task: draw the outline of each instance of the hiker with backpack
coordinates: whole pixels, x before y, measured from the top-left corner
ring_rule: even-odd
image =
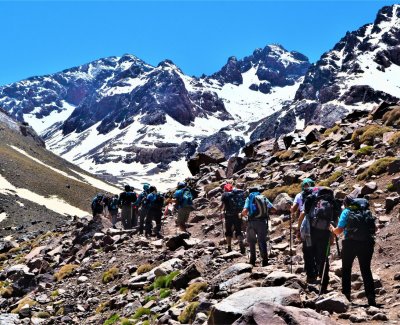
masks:
[[[155,234],[160,240],[162,237],[161,232],[161,226],[163,211],[164,202],[164,198],[161,193],[158,193],[155,186],[151,186],[149,190],[151,194],[147,195],[148,209],[146,220],[145,233],[146,237],[151,236],[152,232],[152,222],[155,221],[156,225],[155,230]]]
[[[188,220],[190,214],[193,210],[193,196],[190,189],[185,182],[179,182],[176,190],[174,194],[174,200],[178,214],[176,221],[176,225],[178,226],[180,230],[186,232],[186,224]]]
[[[303,232],[305,238],[307,249],[307,253],[310,253],[307,270],[308,283],[316,283],[318,275],[321,280],[321,293],[326,293],[329,281],[329,272],[325,272],[329,269],[329,264],[330,246],[333,238],[329,229],[331,224],[336,224],[341,210],[339,202],[334,198],[334,194],[332,189],[325,187],[314,187],[305,199],[304,204],[305,219],[302,224]],[[310,237],[308,236],[308,230]]]
[[[116,225],[118,216],[119,208],[118,210],[119,203],[119,199],[118,195],[115,195],[109,199],[108,202],[108,209],[109,213],[111,216],[112,228],[116,229]]]
[[[304,202],[309,195],[312,194],[312,191],[315,184],[313,180],[309,178],[307,178],[302,181],[301,185],[302,191],[295,196],[294,202],[291,208],[291,213],[292,217],[297,211],[300,211],[298,222],[298,228],[297,237],[301,240],[302,244],[302,248],[304,263],[304,268],[306,273],[307,279],[306,278],[307,283],[316,283],[316,274],[318,273],[316,270],[315,261],[313,255],[311,240],[311,227],[309,222],[309,218],[305,218],[304,206]]]
[[[145,221],[147,217],[148,211],[148,205],[147,198],[150,193],[150,184],[144,182],[143,186],[143,190],[139,195],[135,203],[135,207],[138,209],[139,221],[139,234],[143,234],[143,233],[145,226]]]
[[[268,231],[268,227],[269,211],[276,214],[276,210],[271,203],[265,196],[261,194],[257,188],[249,189],[249,195],[246,199],[243,211],[240,216],[248,218],[247,235],[247,239],[250,250],[250,263],[255,267],[256,259],[256,244],[258,240],[260,255],[262,259],[262,266],[268,266],[268,259],[267,244],[266,240]]]
[[[227,244],[227,251],[230,252],[232,251],[232,246],[233,228],[236,236],[239,242],[240,252],[245,255],[245,247],[243,241],[242,230],[241,232],[242,225],[242,221],[239,215],[242,211],[246,200],[244,191],[239,189],[233,188],[232,184],[224,184],[224,192],[222,195],[221,200],[222,202],[219,210],[224,210],[224,214],[220,216],[225,219],[225,233]]]
[[[98,215],[103,213],[103,201],[104,195],[100,193],[98,193],[93,199],[91,205],[92,213],[93,217],[96,217]]]
[[[132,187],[126,184],[124,188],[126,190],[120,194],[118,204],[121,208],[121,212],[122,222],[124,229],[131,229],[133,224],[135,224],[135,219],[136,219],[135,215],[134,204],[137,200],[137,196]]]
[[[368,300],[368,305],[372,306],[376,306],[374,282],[371,270],[371,262],[374,250],[375,241],[374,237],[376,230],[375,219],[370,210],[368,200],[359,198],[359,199],[347,195],[343,201],[345,208],[341,213],[337,227],[330,225],[330,230],[333,234],[338,235],[344,233],[344,237],[341,255],[342,261],[342,292],[350,302],[351,298],[351,273],[353,261],[357,256],[359,263],[360,269],[363,280],[366,296]]]

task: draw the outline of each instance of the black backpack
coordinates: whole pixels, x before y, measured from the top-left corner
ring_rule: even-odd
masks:
[[[325,187],[314,187],[311,194],[306,197],[305,206],[305,212],[309,218],[311,227],[321,230],[328,230],[331,223],[336,224],[338,217],[340,214],[340,203],[334,198],[334,194],[332,189]]]
[[[228,215],[237,215],[242,212],[246,200],[245,193],[243,190],[236,190],[236,189],[231,192],[227,193],[227,198],[225,206],[225,213]]]
[[[101,204],[103,200],[103,196],[99,195],[97,195],[97,196],[93,198],[91,205],[92,211],[96,213],[101,213],[103,212],[103,208],[102,204]]]
[[[369,204],[368,200],[359,198],[361,199],[354,199],[352,203],[349,207],[350,212],[348,216],[346,228],[346,238],[354,240],[359,241],[373,240],[376,230],[375,222],[375,218],[369,208]]]
[[[120,200],[122,205],[127,206],[128,206],[136,202],[137,198],[137,196],[135,192],[124,192],[120,194]]]

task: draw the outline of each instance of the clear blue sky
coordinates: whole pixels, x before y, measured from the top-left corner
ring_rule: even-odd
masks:
[[[348,31],[352,31],[374,20],[377,12],[382,6],[396,3],[396,1],[278,1],[259,1],[255,2],[243,1],[213,1],[143,2],[129,1],[119,2],[71,1],[67,2],[53,1],[40,2],[32,1],[25,2],[15,1],[5,2],[0,0],[0,26],[1,32],[0,45],[0,85],[20,80],[31,76],[52,73],[106,56],[119,56],[125,53],[131,53],[149,63],[154,65],[166,58],[173,60],[186,74],[193,75],[210,74],[220,69],[226,62],[228,57],[234,55],[241,58],[252,53],[253,50],[271,43],[279,43],[289,50],[296,50],[308,56],[314,63],[322,53],[332,48],[337,41]]]

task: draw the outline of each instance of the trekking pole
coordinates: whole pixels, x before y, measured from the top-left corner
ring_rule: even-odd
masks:
[[[292,214],[290,214],[290,244],[289,242],[290,248],[290,273],[293,273],[292,266],[293,268],[292,258],[293,254],[292,256]]]
[[[341,253],[339,243],[338,237],[336,235],[335,237],[336,245],[337,249],[338,257],[341,257]]]
[[[327,246],[325,259],[323,271],[321,279],[321,283],[319,292],[318,299],[321,295],[322,291],[323,283],[325,276],[325,275],[327,271],[327,265],[329,260],[330,246],[330,237],[328,240],[328,244]]]

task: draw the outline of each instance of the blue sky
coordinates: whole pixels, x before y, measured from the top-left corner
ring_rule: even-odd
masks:
[[[332,48],[337,41],[348,31],[352,31],[374,20],[377,12],[382,6],[396,3],[396,1],[254,1],[176,1],[148,1],[144,2],[130,1],[85,1],[50,1],[40,2],[0,1],[0,28],[1,32],[0,63],[0,85],[20,80],[31,76],[52,73],[106,56],[120,56],[126,53],[131,53],[149,63],[154,65],[167,58],[173,60],[186,74],[193,75],[210,74],[219,70],[226,62],[229,56],[234,55],[241,58],[252,53],[254,49],[273,43],[279,43],[289,50],[296,50],[308,56],[312,62],[316,61],[322,53]]]

